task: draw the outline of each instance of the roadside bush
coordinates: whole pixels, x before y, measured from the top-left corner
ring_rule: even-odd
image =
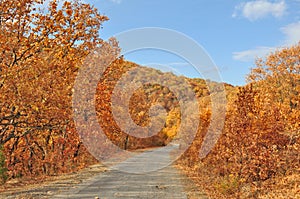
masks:
[[[5,157],[3,153],[2,147],[0,147],[0,181],[1,183],[5,183],[5,182],[7,179],[7,169],[5,163]]]

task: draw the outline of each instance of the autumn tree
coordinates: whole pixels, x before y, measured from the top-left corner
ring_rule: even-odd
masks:
[[[255,83],[257,89],[262,97],[263,96],[265,102],[265,106],[279,108],[281,115],[280,119],[285,125],[285,133],[293,137],[299,137],[300,129],[299,123],[300,109],[300,42],[299,44],[291,47],[280,49],[275,52],[270,54],[266,59],[257,59],[256,67],[252,69],[250,75],[249,73],[248,79],[250,82]]]
[[[300,44],[293,46],[279,49],[263,59],[258,59],[256,65],[251,71],[248,77],[249,84],[237,88],[228,90],[228,100],[225,127],[221,136],[211,152],[203,159],[199,159],[199,150],[203,140],[203,134],[205,134],[205,128],[198,132],[196,139],[181,161],[186,167],[187,173],[198,178],[198,183],[207,190],[213,198],[259,198],[260,194],[270,191],[268,185],[277,181],[284,177],[289,179],[291,174],[298,173],[300,165],[299,158],[300,141],[299,136],[299,119],[300,114],[299,110],[300,90]],[[202,114],[203,125],[209,117]]]
[[[18,1],[0,0],[0,7],[0,94],[0,144],[4,146],[8,167],[11,176],[27,174],[48,174],[70,169],[68,162],[74,162],[79,155],[79,151],[82,147],[72,121],[72,110],[71,103],[74,80],[83,60],[92,49],[101,46],[104,42],[98,35],[103,22],[109,20],[106,16],[99,14],[98,10],[91,5],[77,1],[60,1],[52,0],[47,7],[44,0],[22,0]]]
[[[178,132],[180,120],[180,112],[178,109],[178,101],[175,95],[167,88],[157,84],[146,84],[131,93],[130,91],[132,91],[130,87],[122,87],[122,92],[118,93],[115,89],[122,76],[124,76],[131,70],[137,70],[134,73],[134,78],[138,80],[145,79],[150,79],[154,76],[158,76],[161,72],[150,68],[142,67],[136,64],[120,59],[118,59],[109,66],[101,78],[97,87],[96,106],[97,114],[99,118],[99,122],[104,132],[115,144],[121,148],[132,149],[165,145],[171,141]],[[141,136],[139,130],[134,128],[128,129],[123,128],[117,123],[112,110],[112,104],[116,110],[121,110],[121,108],[128,106],[129,115],[135,124],[142,127],[147,127],[150,122],[150,115],[149,111],[152,106],[159,104],[167,111],[167,117],[165,118],[161,115],[156,115],[157,117],[151,121],[156,132],[149,130],[147,135]],[[164,78],[173,82],[172,86],[176,86],[179,81],[178,77],[172,74],[165,74]],[[128,105],[127,102],[120,100],[114,105],[111,100],[113,95],[117,96],[126,95],[124,98],[130,98]],[[156,128],[154,126],[159,126],[158,122],[165,124],[162,129]],[[124,123],[129,121],[126,118],[119,119]],[[127,143],[125,147],[125,142]]]

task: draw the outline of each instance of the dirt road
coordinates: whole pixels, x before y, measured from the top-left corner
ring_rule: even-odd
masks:
[[[140,153],[110,168],[104,172],[94,172],[92,176],[87,170],[86,175],[73,176],[75,179],[70,178],[66,181],[59,181],[30,190],[16,192],[5,195],[0,195],[6,198],[20,198],[24,197],[39,198],[52,198],[93,199],[97,198],[101,199],[134,198],[146,198],[150,199],[154,198],[171,199],[182,199],[189,198],[198,199],[207,198],[202,192],[198,190],[190,180],[171,164],[170,153],[174,148],[175,146],[167,147],[149,150]],[[96,164],[91,170],[97,168]],[[89,178],[85,176],[90,174]]]

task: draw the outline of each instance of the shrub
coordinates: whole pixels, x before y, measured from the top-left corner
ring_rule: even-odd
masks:
[[[5,157],[3,153],[2,146],[0,148],[0,182],[3,183],[7,180],[7,169],[5,163]]]

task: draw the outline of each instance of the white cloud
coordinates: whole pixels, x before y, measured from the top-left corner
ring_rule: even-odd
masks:
[[[281,28],[280,30],[285,34],[285,39],[283,45],[292,45],[297,44],[300,40],[300,21],[299,21],[295,23],[292,23],[286,26]]]
[[[300,42],[300,21],[294,23],[292,23],[285,26],[281,28],[280,29],[284,35],[284,39],[283,40],[278,46],[279,47],[265,47],[263,46],[252,49],[233,53],[233,59],[236,60],[246,62],[250,61],[254,61],[255,59],[261,57],[259,58],[264,57],[277,49],[279,49],[283,47],[287,47],[293,45],[294,45]]]
[[[250,20],[250,21],[254,21],[271,15],[277,18],[281,17],[285,14],[287,10],[287,6],[284,0],[273,2],[266,0],[254,0],[256,1],[251,1],[237,5],[233,14],[232,17],[236,17],[240,15]]]
[[[236,52],[233,53],[233,59],[238,61],[247,62],[253,61],[258,58],[267,56],[270,52],[274,51],[277,48],[271,47],[266,47],[260,46],[262,47],[257,47],[257,48],[244,51]]]

